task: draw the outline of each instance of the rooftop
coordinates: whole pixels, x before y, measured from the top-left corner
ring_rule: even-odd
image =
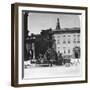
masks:
[[[80,33],[80,28],[65,28],[63,29],[57,30],[55,29],[53,30],[54,34],[58,34],[69,33]]]

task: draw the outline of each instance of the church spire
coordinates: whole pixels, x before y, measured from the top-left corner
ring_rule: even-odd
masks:
[[[57,18],[57,21],[56,30],[60,30],[61,29],[60,26],[59,18]]]

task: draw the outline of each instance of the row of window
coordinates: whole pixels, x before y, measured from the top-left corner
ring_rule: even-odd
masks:
[[[66,47],[63,47],[63,51],[64,49],[63,53],[65,54],[66,52],[70,53],[70,48],[66,49]],[[60,47],[57,47],[58,50],[60,50]]]
[[[74,39],[73,43],[80,43],[80,40],[77,41],[75,40]],[[58,39],[57,44],[60,44],[60,40],[59,41]],[[69,40],[67,42],[69,44],[72,42]],[[64,39],[63,44],[66,44],[66,42]]]
[[[68,51],[68,54],[70,54],[70,48]],[[64,50],[64,54],[66,54],[66,50]]]
[[[64,35],[61,37],[67,37],[65,36],[70,37],[71,37],[71,35]],[[79,39],[80,35],[73,35],[73,37],[78,37]],[[60,36],[57,36],[57,38],[60,38]]]
[[[66,53],[70,54],[70,52],[71,54],[70,49],[66,50],[64,50],[63,53],[66,54]]]

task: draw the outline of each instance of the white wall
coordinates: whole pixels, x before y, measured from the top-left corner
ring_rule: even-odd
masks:
[[[11,27],[11,3],[18,2],[34,3],[52,4],[67,5],[82,6],[88,6],[90,10],[89,1],[90,0],[0,0],[0,90],[13,90],[17,89],[10,86],[11,70],[10,71],[11,67],[11,57],[10,59],[11,53]],[[88,84],[77,84],[67,85],[63,85],[47,86],[32,87],[16,88],[19,90],[25,90],[23,89],[30,90],[88,90],[90,87],[90,81]],[[90,41],[87,43],[89,44],[88,47],[90,45]],[[90,71],[90,69],[89,72],[88,73],[90,77]],[[88,33],[90,33],[90,30],[88,30]],[[88,14],[89,18],[87,19],[90,19],[90,17]],[[90,50],[90,47],[87,49]],[[90,39],[90,35],[88,35],[89,37]],[[90,61],[88,62],[89,64],[90,62]],[[89,77],[89,82],[90,80],[90,79]],[[89,58],[90,60],[90,55]],[[90,68],[90,64],[89,67]],[[90,12],[89,13],[90,15]],[[90,51],[89,52],[90,54]]]

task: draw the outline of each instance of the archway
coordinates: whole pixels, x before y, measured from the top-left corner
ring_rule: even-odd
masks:
[[[80,47],[74,47],[73,50],[74,58],[80,58]]]

